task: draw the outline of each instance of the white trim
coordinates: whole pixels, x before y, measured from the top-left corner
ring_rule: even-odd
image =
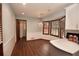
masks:
[[[16,40],[15,35],[14,37],[10,39],[4,44],[3,45],[3,50],[4,56],[10,56],[11,55],[16,42],[15,38]],[[8,48],[9,48],[9,49],[8,50]]]
[[[4,47],[13,39],[9,39],[5,44],[3,40],[4,45],[3,43],[3,45]]]

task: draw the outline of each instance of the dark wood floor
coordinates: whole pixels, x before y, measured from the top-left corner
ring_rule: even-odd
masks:
[[[39,39],[37,40],[27,41],[26,43],[25,39],[21,39],[18,43],[17,42],[12,53],[12,56],[70,56],[72,54],[70,54],[58,49],[52,45],[50,43],[48,40]]]

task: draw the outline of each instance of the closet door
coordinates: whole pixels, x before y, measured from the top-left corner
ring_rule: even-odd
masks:
[[[4,55],[3,54],[3,43],[2,40],[3,42],[2,30],[2,4],[0,4],[0,56]]]

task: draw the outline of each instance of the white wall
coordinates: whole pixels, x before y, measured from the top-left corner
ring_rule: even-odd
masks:
[[[13,49],[16,41],[16,21],[15,16],[13,12],[8,4],[2,4],[2,18],[3,32],[3,52],[5,56],[11,55]]]
[[[66,24],[65,28],[66,26],[66,30],[79,30],[79,4],[74,4],[66,8],[66,21],[65,26]]]
[[[36,18],[28,17],[17,17],[17,19],[27,20],[27,27],[26,25],[27,29],[27,32],[26,30],[27,34],[27,40],[32,40],[33,36],[35,38],[38,38],[42,33],[42,27],[40,27],[39,22],[40,24],[40,20]]]
[[[27,38],[28,40],[32,39],[30,40],[41,38],[43,25],[39,23],[41,23],[43,22],[38,19],[30,19],[29,17],[27,24]]]

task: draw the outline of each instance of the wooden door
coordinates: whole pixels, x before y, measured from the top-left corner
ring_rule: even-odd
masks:
[[[20,26],[21,22],[24,22],[25,23],[26,27],[26,30],[25,35],[26,33],[25,37],[24,37],[26,40],[27,32],[26,34],[27,31],[27,25],[26,24],[27,24],[26,20],[21,20],[17,19],[16,22],[16,32],[17,42],[21,39],[20,34],[21,30],[20,32],[21,28],[21,24]]]
[[[17,43],[20,39],[20,23],[18,19],[16,19],[16,35]]]

